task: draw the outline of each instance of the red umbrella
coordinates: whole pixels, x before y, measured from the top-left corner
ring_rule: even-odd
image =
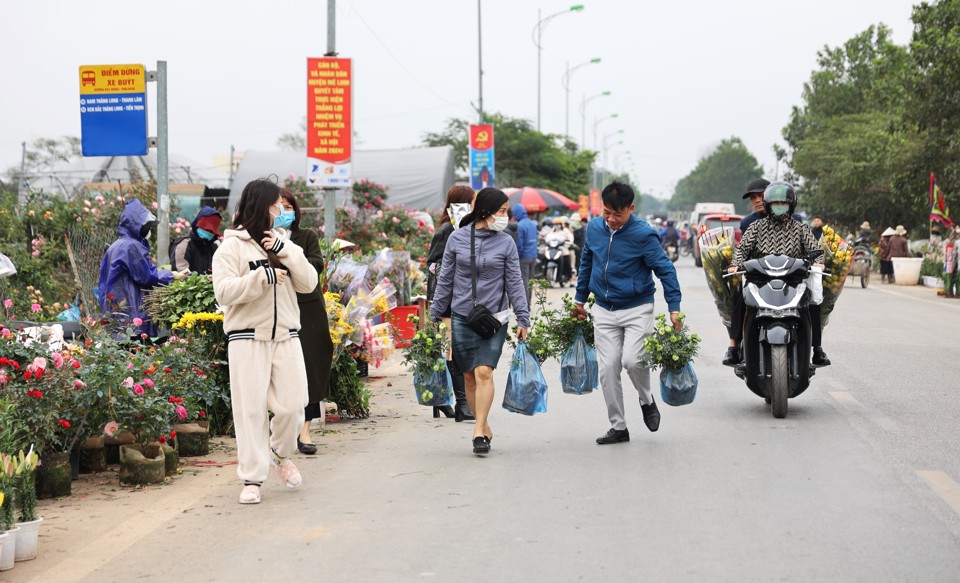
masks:
[[[541,212],[549,210],[575,210],[579,209],[579,204],[559,193],[549,190],[530,187],[506,188],[502,190],[508,196],[510,205],[519,203],[529,212]]]

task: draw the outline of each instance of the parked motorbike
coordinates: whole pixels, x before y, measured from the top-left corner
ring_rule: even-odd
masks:
[[[562,287],[571,279],[566,266],[570,260],[564,253],[570,249],[566,242],[556,239],[552,239],[545,242],[540,248],[538,255],[539,262],[542,266],[537,271],[541,272],[544,279],[551,283],[551,287],[555,283]]]
[[[679,250],[679,254],[682,256],[690,256],[693,252],[693,236],[689,236],[684,239],[681,242]]]
[[[737,376],[744,380],[749,389],[772,405],[772,413],[775,418],[784,418],[787,414],[789,398],[794,398],[806,390],[815,371],[811,364],[811,324],[808,310],[809,294],[805,283],[812,262],[824,252],[821,250],[813,253],[804,260],[781,255],[770,255],[745,262],[740,274],[744,276],[743,293],[746,310],[742,345],[743,363],[734,370]]]

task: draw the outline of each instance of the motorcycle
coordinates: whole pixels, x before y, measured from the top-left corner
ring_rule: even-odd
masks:
[[[803,259],[780,255],[770,255],[745,262],[742,271],[727,275],[743,275],[744,281],[742,291],[746,308],[741,349],[743,363],[734,369],[737,376],[744,380],[750,390],[771,404],[774,418],[783,418],[787,416],[788,399],[796,397],[807,389],[816,369],[811,364],[811,324],[808,310],[809,298],[806,282],[812,262],[824,252],[820,250]]]
[[[565,267],[568,263],[569,259],[564,253],[568,248],[566,242],[556,239],[552,239],[545,242],[541,247],[538,256],[541,266],[537,271],[543,274],[543,279],[547,280],[552,286],[555,282],[561,287],[569,281],[570,277]]]
[[[674,242],[666,242],[662,244],[665,253],[670,260],[675,263],[679,257],[679,252],[678,245]]]
[[[679,252],[680,256],[690,256],[693,252],[693,236],[688,236],[682,240],[680,245]]]

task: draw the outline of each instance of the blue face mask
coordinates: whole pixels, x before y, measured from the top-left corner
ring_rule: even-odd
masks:
[[[212,240],[216,239],[216,235],[211,232],[201,228],[197,228],[197,233],[199,237],[205,240]]]
[[[274,228],[281,228],[288,229],[293,223],[296,217],[295,211],[290,211],[284,210],[280,215],[274,218],[274,222],[273,224]]]

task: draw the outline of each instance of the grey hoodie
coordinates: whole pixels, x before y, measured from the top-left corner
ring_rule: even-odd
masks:
[[[529,311],[520,271],[517,246],[508,234],[487,229],[475,229],[475,247],[477,276],[477,301],[494,313],[504,310],[511,304],[519,326],[530,327]],[[449,306],[454,313],[466,317],[473,308],[470,259],[471,251],[470,241],[471,227],[463,227],[453,232],[448,238],[431,310],[431,318],[438,322]],[[506,288],[506,297],[502,296]]]

